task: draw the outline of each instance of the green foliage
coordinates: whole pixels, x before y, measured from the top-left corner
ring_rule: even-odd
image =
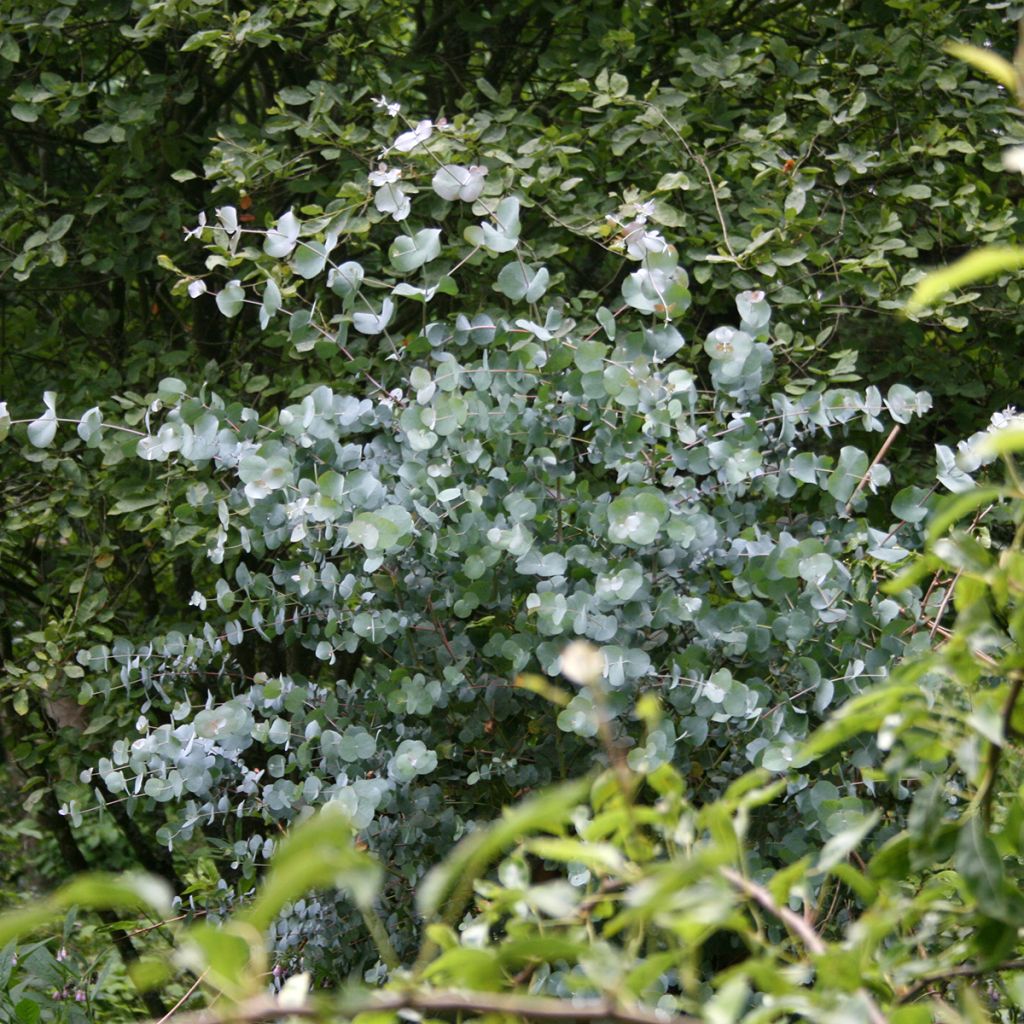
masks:
[[[896,319],[926,262],[947,263],[975,241],[1002,245],[1015,220],[1016,186],[993,152],[1020,135],[999,91],[941,53],[946,36],[974,39],[957,51],[1003,79],[1018,68],[973,45],[1004,36],[1006,11],[963,5],[869,3],[835,16],[800,4],[720,5],[369,3],[315,2],[238,11],[206,4],[19,8],[0,33],[8,180],[0,214],[2,240],[0,683],[8,777],[71,868],[132,862],[172,878],[184,912],[213,922],[190,932],[189,963],[234,1000],[252,997],[260,970],[310,968],[317,984],[362,970],[372,982],[416,963],[419,981],[501,987],[529,967],[550,996],[582,991],[739,1020],[755,990],[778,998],[779,1013],[858,1018],[908,994],[913,969],[887,965],[924,948],[935,972],[969,965],[978,945],[942,946],[961,909],[986,942],[1017,906],[995,788],[977,775],[1013,688],[969,710],[956,688],[1006,641],[975,600],[1011,603],[1017,480],[975,488],[981,462],[1014,448],[1017,427],[954,449],[979,426],[978,397],[1003,404],[1020,390],[1016,262],[991,265],[992,285],[931,308],[964,275],[924,278],[911,319]],[[290,874],[271,869],[263,897],[248,901],[289,826],[312,818],[330,833],[298,855],[344,895],[300,894]],[[566,693],[554,685],[567,644],[582,638],[598,650],[602,679]],[[918,550],[934,506],[931,553],[901,577],[913,589],[887,595],[877,585]],[[956,642],[924,669],[915,658],[969,604]],[[596,757],[613,765],[587,797],[548,785],[586,774]],[[824,927],[784,941],[789,900]],[[567,864],[567,881],[533,883],[538,859]],[[934,393],[935,472],[918,427]],[[478,827],[530,792],[540,791],[492,833]],[[756,950],[733,978],[718,971],[739,946]],[[453,933],[476,883],[475,924]],[[412,892],[439,919],[424,937]],[[753,769],[787,779],[763,793]],[[775,920],[750,925],[747,902]],[[523,845],[488,876],[502,849]]]
[[[413,234],[377,242],[344,200],[303,219],[289,211],[266,229],[242,228],[233,207],[188,232],[235,278],[216,298],[223,316],[258,304],[264,332],[297,350],[339,351],[351,362],[344,390],[306,383],[284,407],[251,408],[171,377],[145,397],[147,432],[138,438],[88,412],[89,445],[99,453],[161,465],[163,514],[147,527],[173,549],[187,523],[187,541],[204,545],[208,562],[191,600],[196,615],[150,637],[96,644],[79,651],[80,702],[130,699],[142,706],[136,729],[84,775],[99,796],[164,810],[159,839],[172,849],[202,832],[247,879],[275,848],[274,830],[325,803],[338,803],[409,884],[475,819],[585,759],[602,710],[584,690],[552,722],[536,700],[504,683],[526,669],[555,673],[564,642],[579,635],[601,646],[614,729],[630,744],[629,714],[638,693],[661,692],[671,713],[629,757],[648,772],[675,760],[712,795],[752,764],[783,771],[820,715],[888,670],[917,611],[882,597],[870,583],[880,567],[904,559],[915,528],[894,518],[883,495],[891,476],[870,436],[928,410],[929,397],[906,388],[822,389],[796,397],[773,391],[772,310],[761,290],[736,297],[737,326],[719,326],[703,344],[687,344],[679,327],[692,300],[676,250],[638,214],[625,248],[621,306],[613,312],[581,296],[542,296],[522,254],[538,251],[521,233],[519,198],[498,192],[515,181],[479,141],[481,127],[468,117],[454,126],[418,122],[412,142],[401,133],[384,150],[404,153],[400,179],[410,181],[472,148],[491,173],[467,216],[461,207],[438,206],[429,192],[408,199]],[[313,941],[335,968],[350,953],[356,921],[280,924],[278,954]],[[785,860],[803,853],[798,800],[759,836],[765,854]],[[389,923],[401,950],[411,939],[404,885],[389,885]],[[459,306],[464,280],[492,273],[498,286],[484,305]],[[388,357],[375,367],[348,327],[381,338]],[[266,671],[282,649],[307,651],[298,671]],[[525,290],[509,285],[508,266],[524,268]],[[428,319],[443,295],[444,318]],[[832,834],[827,816],[811,829]],[[344,266],[329,255],[344,243]],[[218,696],[203,679],[224,680]]]
[[[395,956],[371,902],[380,877],[333,804],[296,827],[271,860],[269,872],[249,906],[216,929],[198,923],[179,932],[177,963],[192,972],[231,1019],[261,1018],[290,1011],[324,1021],[354,1018],[396,1021],[413,1011],[440,1017],[500,1013],[528,1020],[610,1019],[632,1024],[697,1022],[986,1020],[985,1003],[997,1003],[999,1020],[1018,1020],[1024,994],[1014,975],[1024,908],[1021,892],[1020,757],[1014,747],[1024,671],[1019,642],[1024,565],[1024,490],[1013,482],[994,506],[990,487],[953,497],[924,562],[953,585],[956,620],[945,644],[906,660],[889,681],[872,687],[834,714],[793,757],[802,772],[858,749],[858,737],[871,733],[885,760],[863,779],[881,805],[884,792],[913,791],[905,824],[844,798],[817,797],[834,819],[829,837],[812,837],[798,861],[773,865],[757,838],[766,820],[778,816],[800,775],[793,768],[775,782],[764,768],[744,773],[718,799],[698,805],[684,776],[671,763],[635,772],[621,763],[622,747],[606,747],[614,769],[534,796],[464,838],[417,888],[424,920],[422,947],[386,987],[351,983],[332,996],[312,996],[309,974],[296,974],[267,995],[265,926],[309,885],[354,886],[385,959]],[[1004,521],[1014,528],[1010,541],[976,570],[965,570],[958,552],[979,545],[956,523],[986,502],[991,526]],[[563,653],[562,669],[606,711],[607,686],[598,649],[579,641]],[[1012,482],[1019,479],[1012,455],[1024,447],[1015,421],[978,438],[966,454],[1001,451]],[[662,726],[665,708],[649,694],[637,709],[649,741]],[[108,881],[83,877],[73,895],[85,905],[108,901]],[[0,921],[3,934],[24,935],[36,922],[23,916]]]

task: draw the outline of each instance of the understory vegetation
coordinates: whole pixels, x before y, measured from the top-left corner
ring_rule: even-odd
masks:
[[[1,5],[0,368],[0,897],[0,1020],[14,1022],[479,1019],[660,1023],[1015,1021],[1024,1016],[1024,805],[1021,786],[1024,487],[1018,203],[1021,195],[1023,68],[1015,4],[861,3],[589,3],[348,0],[28,3]]]

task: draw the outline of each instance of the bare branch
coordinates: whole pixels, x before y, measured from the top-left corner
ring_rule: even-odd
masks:
[[[724,866],[719,869],[724,878],[783,923],[788,930],[801,941],[810,954],[818,956],[827,953],[827,946],[812,926],[803,918],[786,907],[778,905],[768,890],[762,886],[746,878],[734,869]],[[862,987],[855,991],[865,1002],[870,1024],[886,1024],[886,1019],[866,988]]]
[[[176,1016],[174,1024],[261,1024],[289,1017],[310,1020],[325,1020],[342,1016],[350,1018],[365,1012],[413,1010],[435,1015],[487,1014],[498,1013],[538,1021],[590,1022],[611,1021],[620,1024],[699,1024],[698,1019],[687,1015],[673,1014],[638,1005],[627,1006],[603,999],[562,1000],[557,998],[457,990],[378,992],[363,1000],[334,1005],[329,1002],[307,1004],[297,1007],[284,1005],[271,998],[261,997],[221,1011],[207,1010]]]
[[[723,866],[720,871],[727,881],[752,899],[784,924],[789,931],[800,940],[809,952],[814,955],[820,955],[826,952],[826,946],[818,934],[804,919],[787,908],[777,904],[768,890],[744,877],[735,869]]]
[[[885,441],[863,475],[858,482],[855,489],[844,507],[844,514],[849,513],[853,503],[863,489],[869,478],[874,467],[882,460],[901,429],[901,425],[897,423],[892,429]]]

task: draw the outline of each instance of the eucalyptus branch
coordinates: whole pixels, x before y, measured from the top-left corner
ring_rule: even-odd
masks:
[[[116,431],[129,434],[140,437],[147,437],[146,431],[142,431],[118,424],[104,422],[100,425],[100,429],[107,430]],[[51,422],[62,424],[78,425],[81,421],[77,418],[71,417],[55,417]],[[33,422],[38,418],[24,418],[22,419],[13,419],[9,421],[9,426],[25,425]]]
[[[338,1005],[328,1002],[289,1006],[271,998],[261,997],[221,1011],[205,1010],[176,1017],[177,1024],[258,1024],[286,1018],[325,1021],[338,1016],[353,1018],[363,1013],[413,1011],[442,1016],[497,1013],[521,1018],[525,1020],[579,1022],[615,1021],[621,1024],[699,1024],[698,1018],[683,1014],[674,1014],[638,1005],[626,1006],[607,999],[565,1000],[549,997],[457,990],[438,990],[419,992],[379,992],[361,1000],[342,1000]]]
[[[658,112],[666,126],[672,131],[691,159],[699,165],[707,179],[720,228],[725,249],[735,263],[739,264],[739,258],[730,244],[727,226],[712,173],[705,159],[693,149],[660,108],[653,104],[647,102],[648,109],[653,109]]]

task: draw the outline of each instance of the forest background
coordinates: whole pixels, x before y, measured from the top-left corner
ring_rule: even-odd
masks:
[[[981,245],[1014,243],[1021,195],[1020,66],[1012,60],[1022,8],[1012,3],[803,2],[581,3],[346,0],[15,3],[0,4],[0,693],[2,898],[29,911],[0,927],[0,1016],[7,1021],[137,1019],[211,1005],[266,1020],[268,988],[305,1015],[502,1013],[571,1019],[674,1020],[1017,1020],[1023,914],[1018,734],[1021,481],[1014,463],[1023,372],[1019,274],[1005,268],[907,313],[913,286]],[[105,877],[42,896],[86,869],[150,872],[170,887]]]

